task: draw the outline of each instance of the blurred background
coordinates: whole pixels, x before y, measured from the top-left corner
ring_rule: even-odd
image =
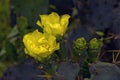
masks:
[[[39,15],[42,14],[47,14],[52,12],[56,12],[60,15],[64,14],[68,14],[71,15],[68,32],[67,31],[66,39],[68,40],[68,44],[67,47],[69,47],[68,52],[71,52],[71,47],[72,43],[76,38],[81,37],[85,37],[88,42],[91,38],[95,37],[99,38],[99,37],[96,33],[96,31],[100,31],[104,33],[103,37],[105,38],[109,37],[113,37],[108,40],[104,42],[104,47],[102,51],[103,55],[102,54],[101,60],[103,60],[107,62],[112,62],[112,54],[106,50],[119,50],[120,48],[120,0],[0,0],[0,48],[0,77],[3,76],[3,73],[8,67],[14,65],[12,64],[17,64],[25,62],[28,58],[25,56],[24,51],[24,46],[22,42],[23,35],[27,33],[36,29],[42,30],[41,29],[41,28],[36,25],[36,21],[39,19]],[[108,57],[106,60],[106,56]],[[9,80],[11,79],[7,79],[5,80]]]

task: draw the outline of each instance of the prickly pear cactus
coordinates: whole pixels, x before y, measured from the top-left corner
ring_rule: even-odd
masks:
[[[99,62],[95,64],[91,64],[90,68],[89,68],[91,75],[91,79],[94,80],[120,80],[120,68],[118,67],[114,64],[102,62]]]
[[[82,38],[78,38],[78,39],[74,41],[73,48],[74,54],[74,58],[79,60],[80,56],[84,54],[85,54],[85,53],[87,49],[87,43],[84,37],[80,37]]]
[[[11,29],[10,24],[10,9],[9,0],[0,0],[0,42],[1,40],[0,49],[1,49],[3,45],[3,43],[7,35]],[[4,32],[3,33],[3,31],[4,31]]]
[[[103,42],[101,40],[94,38],[90,40],[89,45],[88,51],[88,55],[89,59],[88,57],[89,62],[94,62],[98,61],[98,58],[100,57],[98,57],[100,53],[101,47],[103,46]]]
[[[25,1],[19,0],[11,0],[11,2],[15,10],[16,15],[19,16],[23,16],[27,17],[29,25],[29,26],[34,27],[36,26],[36,20],[38,20],[39,16],[39,14],[46,13],[48,8],[48,4],[49,0],[23,0]]]
[[[20,65],[13,65],[7,69],[6,70],[4,73],[3,77],[1,78],[3,79],[0,79],[1,80],[45,80],[41,77],[38,76],[41,75],[41,72],[38,68],[37,64],[34,64],[36,63],[26,61],[24,64]]]
[[[55,76],[53,80],[75,80],[76,76],[77,76],[80,69],[79,65],[77,63],[63,62],[61,64],[60,62],[57,72],[57,76]]]

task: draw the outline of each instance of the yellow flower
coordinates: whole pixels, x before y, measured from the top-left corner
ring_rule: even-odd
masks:
[[[63,36],[67,29],[68,24],[70,16],[67,14],[60,16],[56,13],[54,12],[50,13],[52,14],[46,15],[40,15],[41,20],[39,21],[38,19],[37,24],[37,25],[41,27],[42,29],[43,27],[44,32],[50,34],[54,35],[55,36]]]
[[[25,53],[40,61],[42,61],[42,59],[49,57],[54,51],[59,49],[59,43],[56,42],[56,37],[52,36],[53,35],[44,34],[40,32],[37,31],[39,30],[36,30],[32,32],[27,34],[23,37],[23,41],[25,46]]]

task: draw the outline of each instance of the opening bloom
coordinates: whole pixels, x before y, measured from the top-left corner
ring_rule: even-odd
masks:
[[[32,32],[27,34],[23,37],[23,41],[25,46],[25,53],[40,61],[42,61],[42,59],[49,57],[54,51],[59,49],[59,43],[56,42],[56,37],[52,36],[53,35],[44,34],[40,32],[37,31],[39,30],[36,30]]]
[[[41,20],[39,20],[37,21],[37,25],[41,27],[42,29],[43,27],[43,31],[46,33],[51,34],[55,36],[63,36],[67,29],[68,24],[70,16],[67,14],[60,16],[56,13],[54,12],[50,13],[52,14],[46,15],[40,15]]]

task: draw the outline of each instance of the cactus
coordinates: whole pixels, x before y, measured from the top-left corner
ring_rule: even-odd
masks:
[[[73,46],[74,54],[75,58],[79,58],[82,54],[84,54],[87,48],[87,43],[84,37],[80,37],[82,38],[78,38],[74,43]]]
[[[61,62],[59,65],[59,67],[57,72],[58,74],[52,79],[55,80],[75,80],[76,76],[77,76],[80,69],[79,65],[76,63],[65,62]]]
[[[7,35],[11,29],[10,24],[10,9],[9,0],[0,0],[0,40],[1,42],[0,47],[0,51],[3,45],[4,40],[5,40]],[[3,33],[3,31],[4,31],[4,32]]]
[[[96,62],[98,60],[98,56],[100,52],[102,45],[103,47],[103,42],[101,40],[94,38],[92,39],[91,39],[89,43],[88,54],[88,61],[91,62]]]
[[[120,80],[120,68],[114,64],[102,62],[98,62],[95,64],[91,64],[89,70],[91,74],[91,79],[94,80]]]
[[[37,28],[36,21],[37,19],[38,21],[39,15],[40,14],[46,13],[48,8],[48,4],[49,0],[23,0],[25,1],[21,0],[12,0],[11,2],[14,7],[16,15],[19,16],[23,16],[27,18],[28,20],[28,26],[30,26],[30,28]]]

